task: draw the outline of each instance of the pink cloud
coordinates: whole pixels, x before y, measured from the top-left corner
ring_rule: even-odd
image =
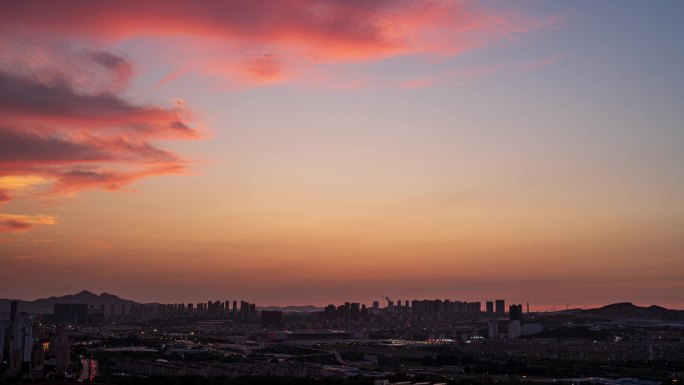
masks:
[[[186,0],[144,1],[125,0],[111,4],[76,0],[67,7],[55,2],[13,2],[0,4],[0,30],[34,36],[54,35],[77,39],[85,36],[113,42],[130,37],[149,36],[176,39],[179,35],[193,38],[172,46],[175,59],[188,56],[179,66],[183,69],[174,71],[161,82],[167,82],[190,68],[204,73],[219,74],[238,84],[247,83],[259,85],[302,79],[312,74],[311,65],[335,62],[363,62],[383,59],[394,56],[422,54],[444,56],[452,56],[524,34],[562,24],[563,19],[555,14],[545,17],[529,17],[521,14],[492,10],[474,1],[441,1],[384,0],[368,2],[325,0],[316,1],[300,0],[231,1],[209,0],[200,4]],[[104,63],[114,65],[120,62],[102,57]],[[340,79],[335,83],[345,83],[350,79]]]
[[[47,43],[32,41],[37,45],[20,49],[16,41],[4,38],[0,40],[7,53],[0,62],[0,113],[4,116],[0,127],[0,202],[26,197],[56,197],[93,189],[120,190],[138,180],[159,175],[183,173],[188,163],[178,155],[158,145],[159,140],[185,140],[199,137],[199,132],[186,123],[193,116],[180,100],[173,107],[162,107],[131,102],[122,95],[133,72],[131,63],[123,56],[100,50],[75,51],[68,55]],[[27,231],[44,222],[17,215],[0,217],[1,232]],[[75,71],[73,66],[83,70]]]
[[[248,60],[241,64],[240,67],[245,73],[245,74],[256,82],[272,82],[281,80],[287,77],[284,70],[283,65],[274,55],[266,54]]]
[[[66,79],[55,80],[51,83],[45,83],[35,78],[23,77],[0,72],[0,110],[6,122],[17,125],[27,124],[44,126],[46,130],[67,126],[72,127],[78,126],[92,132],[95,127],[111,133],[123,133],[157,137],[191,137],[198,134],[181,120],[183,112],[181,108],[169,109],[135,105],[112,93],[82,94],[76,92]]]

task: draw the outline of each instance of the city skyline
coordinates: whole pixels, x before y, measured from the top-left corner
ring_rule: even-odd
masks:
[[[459,298],[476,301],[501,298],[539,308],[596,307],[622,301],[684,310],[684,99],[682,2],[624,2],[380,1],[371,3],[334,1],[177,2],[3,2],[0,6],[0,251],[0,298],[33,299],[90,289],[144,302],[198,302],[216,293],[269,305],[319,305],[349,301],[370,303],[384,295],[399,298]]]
[[[56,303],[55,298],[63,298],[84,296],[93,297],[114,297],[118,301],[129,302],[140,305],[167,305],[190,306],[206,305],[208,303],[226,303],[230,302],[256,304],[258,309],[281,308],[311,308],[297,311],[322,311],[328,306],[336,304],[354,303],[370,307],[379,304],[381,308],[396,306],[404,306],[407,302],[411,308],[413,301],[432,301],[461,302],[465,304],[479,304],[480,311],[484,314],[493,312],[497,314],[507,313],[509,305],[516,305],[524,306],[526,312],[553,312],[567,310],[600,308],[606,306],[627,303],[642,307],[661,306],[657,304],[634,303],[626,300],[622,302],[599,304],[591,304],[580,306],[570,306],[570,304],[533,304],[527,301],[504,299],[500,297],[484,298],[466,298],[445,296],[428,298],[411,296],[401,297],[390,297],[383,295],[376,298],[361,299],[355,298],[348,298],[311,303],[281,302],[277,303],[255,301],[248,297],[231,297],[231,299],[217,299],[221,295],[208,296],[203,299],[183,300],[176,297],[166,301],[156,300],[140,300],[136,298],[119,296],[115,293],[102,292],[83,290],[77,293],[67,293],[63,295],[54,294],[44,298],[0,298],[0,300],[30,302],[42,300],[49,300]],[[92,299],[88,300],[75,301],[71,299],[66,303],[74,304],[81,303],[90,303]],[[670,310],[684,310],[673,308]]]
[[[140,304],[103,293],[99,295],[85,291],[64,297],[53,297],[32,303],[0,300],[0,361],[3,378],[25,378],[53,383],[66,379],[104,383],[130,382],[129,375],[143,383],[183,376],[183,381],[207,382],[207,377],[226,384],[242,383],[246,377],[258,383],[295,382],[297,378],[317,383],[353,378],[353,384],[389,385],[392,378],[396,384],[431,384],[425,380],[439,381],[435,385],[476,378],[491,379],[494,373],[514,377],[510,384],[550,382],[569,383],[578,382],[560,378],[571,368],[574,375],[591,376],[587,382],[603,385],[659,385],[658,378],[677,383],[680,376],[674,371],[681,367],[684,312],[656,307],[640,307],[624,303],[593,309],[549,313],[530,311],[529,304],[507,304],[504,298],[481,303],[455,300],[393,300],[385,295],[386,307],[376,300],[371,305],[349,302],[306,311],[264,308],[243,300],[208,301],[200,303]],[[399,377],[413,380],[396,382]],[[6,350],[10,360],[2,359]],[[501,357],[509,357],[502,366]]]

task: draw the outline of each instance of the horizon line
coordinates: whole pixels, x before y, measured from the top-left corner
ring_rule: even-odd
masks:
[[[655,306],[667,309],[667,310],[684,311],[684,306],[671,304],[661,305],[654,303],[648,305],[628,300],[619,301],[602,304],[544,304],[534,305],[529,302],[512,301],[507,304],[530,304],[530,308],[536,308],[531,312],[559,312],[571,310],[583,310],[594,309],[617,304],[629,303],[635,306],[648,308]],[[52,295],[45,297],[38,297],[34,299],[6,298],[0,298],[0,300],[31,302],[53,298],[77,295],[86,292],[90,293],[99,297],[105,294],[115,296],[121,300],[130,301],[143,305],[160,304],[170,304],[205,303],[210,300],[196,301],[174,301],[170,302],[162,301],[141,301],[129,298],[125,298],[113,293],[106,291],[101,291],[99,294],[95,291],[85,289],[77,292],[58,295]],[[314,304],[316,303],[278,305],[274,304],[264,305],[257,305],[261,308],[276,307],[280,308],[289,307],[310,307],[323,308],[328,305],[336,303],[333,301],[329,301],[325,304]],[[452,300],[448,298],[413,298],[408,301],[421,300]],[[453,300],[455,301],[487,303],[487,300],[482,301]],[[354,301],[350,300],[339,303],[347,302],[365,304],[363,301]],[[256,304],[258,302],[252,302],[243,298],[235,301],[243,301]],[[227,301],[225,300],[218,300],[221,302]],[[368,301],[371,303],[375,301]],[[507,302],[506,299],[502,299]]]

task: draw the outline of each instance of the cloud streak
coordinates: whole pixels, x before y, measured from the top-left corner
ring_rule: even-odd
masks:
[[[491,65],[464,67],[440,73],[433,74],[432,76],[400,82],[395,87],[406,89],[412,89],[430,87],[439,85],[444,86],[464,85],[469,81],[490,75],[505,71],[516,72],[520,73],[534,71],[553,64],[560,60],[560,56],[556,55],[534,61],[521,63],[502,63]]]
[[[77,126],[89,129],[103,128],[110,132],[125,133],[157,137],[193,137],[198,134],[182,122],[180,109],[167,109],[133,105],[115,94],[108,92],[93,94],[78,94],[63,76],[48,83],[42,82],[35,78],[27,78],[0,72],[0,111],[6,120],[15,124],[28,123],[35,126],[40,124],[47,130],[67,126]]]
[[[240,42],[271,43],[302,47],[312,55],[325,58],[365,58],[417,52],[438,52],[449,54],[460,52],[471,44],[488,38],[507,37],[558,22],[556,16],[539,20],[512,14],[501,14],[478,7],[473,2],[455,1],[376,1],[372,2],[325,0],[318,1],[296,0],[234,1],[209,0],[201,3],[185,0],[152,1],[142,2],[126,0],[110,4],[82,0],[70,2],[69,6],[55,2],[12,2],[3,4],[0,22],[8,28],[26,33],[37,31],[75,36],[98,36],[105,39],[116,39],[140,34],[205,36]]]
[[[192,116],[182,102],[178,102],[172,107],[162,107],[132,102],[125,97],[123,93],[133,72],[132,65],[124,56],[101,50],[71,49],[70,54],[64,55],[62,46],[31,40],[33,46],[21,48],[16,40],[5,38],[0,40],[4,55],[0,62],[0,113],[4,116],[0,127],[0,204],[5,204],[13,199],[28,198],[54,198],[93,189],[120,190],[140,179],[161,175],[183,173],[188,163],[177,154],[161,147],[157,142],[165,140],[186,140],[198,138],[200,134],[185,121]],[[1,218],[0,231],[7,232],[27,231],[38,225],[57,223],[53,217],[45,216],[36,217],[4,214]]]
[[[0,232],[18,232],[30,230],[39,225],[53,225],[57,223],[56,217],[43,215],[35,216],[26,215],[4,214],[0,214]]]
[[[186,0],[148,1],[144,2],[125,0],[113,3],[75,1],[66,6],[57,2],[7,2],[0,5],[0,30],[34,36],[53,34],[73,38],[86,36],[111,41],[140,36],[167,37],[189,36],[187,44],[173,46],[174,58],[178,59],[177,50],[184,51],[189,59],[180,66],[226,77],[235,83],[261,85],[284,81],[306,80],[312,74],[311,67],[321,63],[339,63],[375,61],[395,56],[423,54],[447,57],[563,23],[560,16],[530,17],[521,14],[493,10],[473,1],[435,0],[431,1],[383,0],[369,2],[328,0],[266,0],[257,2],[241,0],[210,0],[199,3]],[[123,79],[129,73],[124,64],[104,54],[96,54],[94,59],[106,66],[117,67]]]

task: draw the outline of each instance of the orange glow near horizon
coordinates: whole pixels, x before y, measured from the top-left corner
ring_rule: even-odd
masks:
[[[675,64],[648,42],[657,41],[677,59],[684,58],[676,38],[661,32],[632,29],[639,12],[613,22],[624,36],[617,45],[612,27],[558,3],[545,6],[442,0],[357,2],[288,0],[255,2],[125,1],[109,4],[88,1],[11,3],[0,4],[0,285],[0,297],[35,298],[82,290],[105,291],[138,301],[193,302],[217,299],[244,299],[270,305],[338,303],[351,300],[369,303],[385,294],[399,299],[444,298],[483,301],[504,298],[510,303],[531,303],[533,309],[593,306],[622,301],[684,308],[684,227],[681,83]]]

